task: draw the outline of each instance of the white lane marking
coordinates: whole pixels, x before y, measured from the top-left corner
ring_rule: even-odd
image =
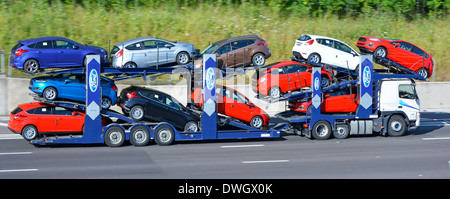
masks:
[[[15,169],[11,170],[0,170],[0,173],[12,172],[16,172],[31,171],[38,171],[38,169]]]
[[[439,137],[435,138],[422,138],[422,140],[446,140],[450,139],[450,137]]]
[[[13,139],[23,139],[21,135],[19,134],[0,134],[0,140]]]
[[[289,162],[289,160],[266,160],[264,161],[243,161],[242,163],[246,164],[259,163],[278,163],[285,162]]]
[[[221,148],[238,148],[253,147],[260,147],[264,146],[263,144],[259,144],[257,145],[233,145],[221,146]]]
[[[9,125],[6,123],[0,123],[0,127],[1,126],[7,127]]]
[[[6,153],[0,153],[0,155],[20,155],[31,154],[34,152],[10,152]]]

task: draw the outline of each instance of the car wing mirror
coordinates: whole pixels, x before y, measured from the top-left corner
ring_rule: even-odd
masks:
[[[170,44],[166,44],[165,47],[170,49],[172,46]]]
[[[395,45],[394,45],[396,48],[401,46],[400,45],[399,43],[395,43]]]
[[[64,84],[70,83],[72,81],[70,79],[66,79],[64,82]]]
[[[72,116],[77,116],[79,114],[75,111],[73,111],[72,114]]]
[[[79,47],[75,45],[71,47],[74,49],[79,49]]]

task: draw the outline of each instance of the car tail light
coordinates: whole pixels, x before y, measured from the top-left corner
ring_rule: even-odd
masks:
[[[258,45],[262,45],[266,47],[267,47],[267,42],[265,40],[261,40],[261,42],[257,45],[260,46]]]
[[[119,51],[115,54],[116,59],[117,58],[118,58],[122,56],[123,54],[123,50],[121,50]]]
[[[30,52],[27,50],[25,50],[21,48],[19,48],[19,49],[15,51],[15,55],[17,56],[21,56],[24,52]]]
[[[112,82],[111,86],[114,91],[117,92],[118,90],[117,86],[113,83]]]
[[[314,42],[313,38],[312,40],[307,41],[306,44],[307,45],[312,45]]]
[[[134,92],[129,92],[131,93],[127,93],[127,95],[126,95],[128,99],[132,99],[132,98],[136,97],[140,98],[141,97]]]

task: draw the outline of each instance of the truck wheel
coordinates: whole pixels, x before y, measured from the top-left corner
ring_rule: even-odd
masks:
[[[332,132],[332,130],[331,126],[328,121],[323,120],[318,122],[314,125],[314,126],[312,130],[312,135],[315,139],[320,140],[325,140],[329,138]]]
[[[174,131],[169,125],[161,125],[155,129],[155,141],[159,146],[169,145],[173,143],[174,139],[175,136]]]
[[[125,139],[125,133],[123,129],[117,126],[109,127],[105,134],[105,144],[110,147],[118,147],[122,145],[124,143]]]
[[[150,140],[150,134],[149,129],[143,126],[137,126],[130,130],[130,142],[135,146],[144,146],[148,144]]]
[[[404,134],[406,131],[406,123],[403,117],[399,115],[395,115],[391,116],[388,122],[388,134],[391,136],[396,137],[404,135]]]
[[[338,139],[343,139],[347,138],[349,134],[349,130],[348,125],[344,124],[345,125],[337,125],[336,129],[337,130],[333,131],[333,136]]]

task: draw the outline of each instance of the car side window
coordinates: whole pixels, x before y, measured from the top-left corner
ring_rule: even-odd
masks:
[[[219,48],[216,52],[216,54],[217,52],[219,56],[226,53],[231,51],[231,47],[230,43],[228,43],[224,45]]]
[[[334,48],[334,42],[333,40],[325,39],[316,39],[316,41],[320,44],[324,45],[328,47]]]
[[[72,49],[74,45],[73,43],[61,40],[54,40],[55,43],[53,44],[56,49]]]
[[[70,80],[70,83],[80,83],[80,80],[77,75],[73,74],[75,75],[70,75],[65,78],[64,78],[59,81],[65,82],[67,79]]]
[[[394,42],[391,44],[396,45],[397,43],[399,44],[399,48],[409,51],[411,51],[412,47],[412,45],[408,43],[404,42]]]
[[[34,47],[34,48],[39,49],[52,49],[53,47],[52,41],[50,40],[45,41],[37,42]]]
[[[423,51],[417,47],[416,46],[412,46],[412,48],[411,52],[412,52],[422,57],[428,58],[429,56]]]
[[[235,41],[231,42],[232,50],[234,50],[242,48],[246,46],[248,46],[248,44],[246,40],[237,40],[239,41]]]
[[[169,43],[162,41],[155,41],[155,45],[160,48],[164,48],[165,46],[165,45],[169,44]]]
[[[58,106],[54,107],[54,114],[57,115],[72,115],[72,112],[74,112],[70,110],[63,107],[59,107]]]
[[[147,40],[149,41],[144,41],[142,42],[144,50],[145,49],[156,49],[157,47],[157,42],[159,41],[151,40]]]
[[[40,107],[26,111],[27,113],[32,114],[44,115],[48,115],[52,114],[52,107],[48,106],[44,106],[46,107]]]
[[[279,75],[286,74],[284,69],[283,68],[285,67],[280,67],[278,68],[272,69],[270,72],[271,75]]]
[[[248,44],[249,45],[250,45],[254,44],[258,41],[254,39],[252,40],[246,40]]]
[[[236,97],[237,101],[244,104],[249,104],[249,100],[244,96],[239,93],[238,93],[235,91],[234,93]]]
[[[141,50],[142,48],[141,44],[140,42],[136,42],[138,43],[131,44],[125,47],[127,50]]]
[[[182,110],[182,107],[174,100],[170,97],[166,97],[166,101],[165,99],[166,103],[165,104],[169,106],[178,110]]]
[[[341,42],[335,41],[335,48],[342,51],[349,53],[353,52],[352,51],[352,49],[343,43]]]
[[[289,65],[285,67],[287,68],[286,69],[288,73],[292,73],[305,72],[307,70],[306,66],[300,65]]]

